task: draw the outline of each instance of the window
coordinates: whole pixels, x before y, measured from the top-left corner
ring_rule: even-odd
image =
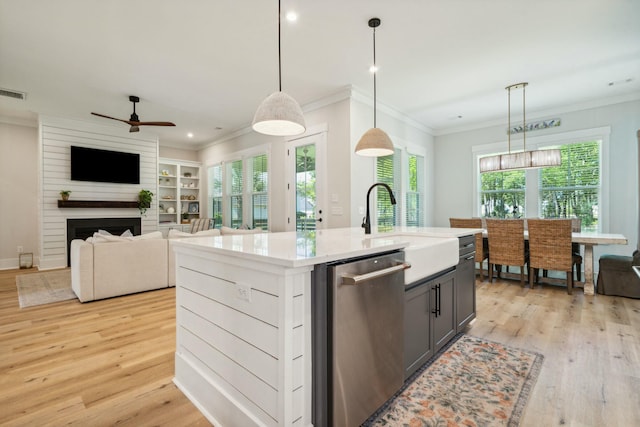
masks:
[[[223,188],[223,181],[222,177],[223,165],[216,165],[208,168],[208,173],[209,205],[211,209],[211,216],[214,220],[214,227],[219,229],[222,225],[223,212],[222,208]]]
[[[596,231],[598,227],[598,214],[600,186],[600,143],[595,141],[566,145],[561,147],[562,165],[558,167],[541,169],[540,174],[539,196],[540,206],[540,218],[581,218],[582,230]]]
[[[513,218],[518,217],[565,218],[581,218],[582,230],[597,231],[601,189],[601,167],[600,163],[602,140],[564,144],[552,147],[561,149],[562,165],[557,167],[499,172],[480,173],[479,207],[480,215],[484,217]],[[526,205],[527,200],[531,206]]]
[[[391,205],[388,193],[383,188],[377,187],[376,208],[376,222],[380,230],[386,230],[395,225],[424,226],[424,156],[410,153],[405,149],[396,149],[393,155],[376,158],[376,181],[389,185],[393,190],[397,203],[396,205]]]
[[[424,157],[412,154],[408,154],[408,184],[406,194],[406,216],[405,218],[407,226],[424,226],[424,216],[422,207],[424,179],[423,169],[424,167]]]
[[[392,189],[397,201],[399,194],[398,187],[395,182],[395,177],[399,175],[399,168],[396,164],[399,155],[399,151],[395,150],[394,154],[387,156],[376,158],[376,168],[377,182],[385,183]],[[376,201],[376,214],[379,230],[383,231],[389,229],[396,224],[396,219],[397,205],[391,205],[389,193],[378,186]]]
[[[251,168],[250,175],[252,179],[251,204],[252,208],[252,228],[259,227],[263,229],[268,229],[268,181],[267,158],[266,153],[258,156],[251,158],[249,163]]]
[[[480,210],[482,217],[508,218],[517,218],[524,216],[525,208],[525,170],[513,170],[515,171],[495,172],[489,172],[480,175],[481,182],[480,201],[481,205]]]
[[[211,210],[211,214],[215,221],[215,227],[219,228],[224,225],[236,228],[247,225],[253,228],[259,227],[268,230],[269,195],[268,180],[269,179],[267,154],[260,154],[255,156],[234,160],[209,167],[208,172],[209,206]]]
[[[237,160],[230,163],[230,167],[227,169],[229,186],[227,193],[230,216],[230,226],[233,228],[239,228],[243,223],[243,160]]]

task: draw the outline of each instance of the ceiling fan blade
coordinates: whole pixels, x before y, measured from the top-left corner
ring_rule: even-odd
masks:
[[[136,125],[140,126],[144,125],[157,126],[177,126],[173,123],[169,122],[137,122]]]
[[[121,119],[105,115],[93,112],[91,112],[91,114],[97,116],[109,119],[115,120],[126,123],[132,125],[132,122],[128,120]]]

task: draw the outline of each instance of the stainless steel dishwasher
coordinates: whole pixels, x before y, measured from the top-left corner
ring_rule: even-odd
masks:
[[[333,426],[359,426],[398,390],[403,385],[403,339],[404,269],[409,267],[404,262],[404,252],[394,253],[328,266],[328,277],[331,288],[331,369]]]

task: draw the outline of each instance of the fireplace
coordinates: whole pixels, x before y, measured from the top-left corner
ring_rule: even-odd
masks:
[[[97,218],[75,219],[67,219],[67,266],[70,266],[70,247],[72,239],[85,239],[91,236],[99,230],[104,230],[115,235],[119,235],[129,229],[133,235],[141,235],[141,217],[134,217],[132,218]]]

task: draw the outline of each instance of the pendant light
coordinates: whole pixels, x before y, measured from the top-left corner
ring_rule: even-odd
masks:
[[[526,151],[526,124],[525,101],[525,89],[528,84],[526,81],[508,86],[505,88],[508,92],[508,154],[499,155],[484,157],[480,159],[480,173],[522,169],[528,169],[557,166],[561,166],[561,153],[559,149],[538,150],[530,151]],[[523,112],[523,151],[519,152],[511,153],[511,126],[510,122],[511,114],[511,90],[522,88]]]
[[[271,94],[261,103],[256,112],[252,124],[252,128],[257,132],[264,134],[278,136],[289,136],[301,134],[306,130],[305,122],[301,107],[291,96],[282,91],[281,43],[281,2],[278,0],[278,61],[279,83],[279,90]]]
[[[377,71],[376,64],[375,33],[375,29],[379,26],[381,22],[379,18],[371,18],[368,22],[368,26],[373,29],[373,70],[374,92],[374,127],[365,132],[357,144],[355,150],[356,154],[363,156],[376,157],[387,156],[394,153],[394,149],[393,144],[388,135],[383,130],[376,127],[376,75]]]

